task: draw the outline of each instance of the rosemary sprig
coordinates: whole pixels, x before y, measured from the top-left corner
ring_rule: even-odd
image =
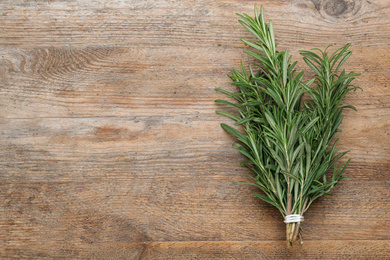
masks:
[[[337,145],[338,138],[332,143],[342,121],[342,112],[344,108],[356,109],[352,106],[343,106],[342,102],[347,92],[358,89],[350,83],[359,73],[340,71],[341,67],[350,56],[349,44],[342,47],[329,56],[328,52],[315,49],[318,53],[310,51],[300,51],[304,61],[315,74],[314,78],[304,82],[304,71],[297,72],[295,68],[297,61],[291,63],[291,57],[288,49],[277,51],[272,22],[265,23],[262,6],[259,14],[255,5],[255,17],[253,18],[246,14],[237,14],[241,18],[238,22],[257,38],[251,41],[240,39],[246,44],[252,47],[254,51],[243,50],[257,61],[246,69],[241,62],[240,70],[233,69],[231,73],[232,84],[238,87],[239,93],[232,93],[222,89],[215,89],[235,99],[235,103],[224,100],[216,100],[215,102],[231,106],[239,112],[234,114],[223,111],[215,111],[234,120],[236,126],[243,125],[245,134],[226,124],[221,124],[222,128],[237,138],[239,142],[234,144],[234,148],[248,159],[240,163],[248,166],[253,173],[251,185],[257,186],[262,192],[254,195],[279,209],[283,217],[293,214],[303,215],[315,199],[323,195],[327,195],[340,180],[345,179],[342,175],[350,160],[340,164],[335,163],[348,152],[339,152]],[[287,223],[287,242],[290,247],[294,241],[301,239],[300,222]],[[333,172],[328,178],[327,173],[332,168]],[[302,99],[306,93],[311,99]]]

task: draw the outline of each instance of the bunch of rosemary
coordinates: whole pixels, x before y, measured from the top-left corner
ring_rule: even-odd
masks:
[[[242,20],[238,22],[258,39],[251,41],[240,39],[246,44],[254,48],[255,52],[244,50],[245,53],[255,58],[256,62],[248,70],[241,64],[240,70],[233,69],[231,74],[232,84],[239,88],[239,93],[232,93],[222,89],[217,89],[237,101],[233,103],[222,99],[215,102],[231,106],[239,111],[236,115],[225,111],[216,111],[217,113],[228,117],[236,121],[235,126],[243,125],[245,134],[226,124],[221,124],[222,128],[237,138],[239,142],[234,144],[234,148],[248,158],[240,163],[247,166],[253,171],[252,182],[244,182],[258,187],[264,194],[253,193],[260,199],[278,208],[287,223],[286,232],[288,247],[296,240],[302,241],[300,226],[303,216],[315,199],[326,194],[341,180],[345,179],[342,175],[350,160],[340,165],[334,163],[348,152],[338,153],[337,139],[332,143],[343,117],[342,112],[344,108],[356,109],[351,106],[343,106],[342,102],[347,92],[358,89],[350,83],[358,74],[339,69],[350,56],[349,44],[342,47],[329,56],[327,52],[316,49],[319,53],[308,51],[300,51],[304,61],[315,72],[315,77],[304,82],[304,71],[298,73],[295,69],[296,61],[292,63],[288,49],[281,51],[276,50],[277,45],[275,41],[272,22],[265,23],[262,6],[259,15],[255,5],[255,17],[253,18],[246,14],[238,14]],[[333,168],[332,176],[327,176],[327,171]]]

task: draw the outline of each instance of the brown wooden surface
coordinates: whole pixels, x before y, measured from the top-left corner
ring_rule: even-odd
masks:
[[[351,93],[345,103],[355,105],[359,112],[346,111],[340,138],[341,150],[350,150],[348,157],[353,159],[345,174],[353,180],[340,183],[334,190],[334,196],[320,198],[307,212],[303,226],[304,243],[301,248],[286,249],[283,219],[275,209],[255,198],[251,187],[231,183],[247,179],[243,173],[248,170],[238,165],[242,157],[231,148],[233,139],[218,126],[220,122],[231,123],[228,119],[216,115],[214,110],[222,108],[212,101],[225,96],[214,91],[216,87],[234,90],[226,74],[242,60],[251,61],[241,51],[245,47],[239,37],[251,37],[237,22],[236,12],[252,14],[255,1],[217,0],[107,1],[88,0],[72,1],[0,1],[0,258],[168,259],[390,259],[390,162],[390,2],[386,0],[326,0],[258,1],[264,5],[266,18],[273,20],[279,48],[288,47],[297,60],[298,50],[350,42],[354,53],[344,67],[362,74],[355,82],[365,90]]]

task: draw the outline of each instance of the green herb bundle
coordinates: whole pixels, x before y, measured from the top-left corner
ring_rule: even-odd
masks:
[[[333,140],[343,119],[342,112],[344,108],[356,109],[352,106],[343,106],[342,102],[347,92],[358,89],[351,83],[357,73],[341,71],[341,67],[350,56],[349,44],[342,47],[329,56],[326,50],[300,51],[304,61],[315,74],[315,77],[304,82],[304,72],[295,70],[296,61],[292,63],[288,49],[281,51],[276,50],[277,45],[275,41],[272,22],[265,23],[262,6],[259,15],[255,5],[255,17],[253,18],[246,14],[238,14],[241,19],[239,23],[257,38],[252,41],[240,39],[246,44],[252,47],[254,51],[243,50],[256,61],[247,69],[241,64],[240,70],[233,69],[231,74],[232,84],[238,87],[239,93],[234,93],[221,89],[215,89],[234,99],[236,103],[218,99],[215,102],[230,106],[237,110],[236,114],[223,111],[215,111],[234,120],[237,127],[242,124],[245,134],[226,124],[221,124],[222,128],[237,138],[238,142],[233,147],[247,158],[240,163],[251,168],[253,182],[244,182],[258,187],[262,192],[254,195],[279,209],[285,219],[287,243],[290,247],[294,241],[302,240],[300,226],[303,216],[315,199],[326,194],[341,180],[346,178],[342,176],[350,160],[340,164],[335,163],[348,152],[338,152],[337,139]]]

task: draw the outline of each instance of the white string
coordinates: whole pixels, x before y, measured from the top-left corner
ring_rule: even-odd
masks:
[[[284,222],[287,223],[302,222],[304,221],[304,217],[302,215],[298,214],[291,214],[286,216]]]

